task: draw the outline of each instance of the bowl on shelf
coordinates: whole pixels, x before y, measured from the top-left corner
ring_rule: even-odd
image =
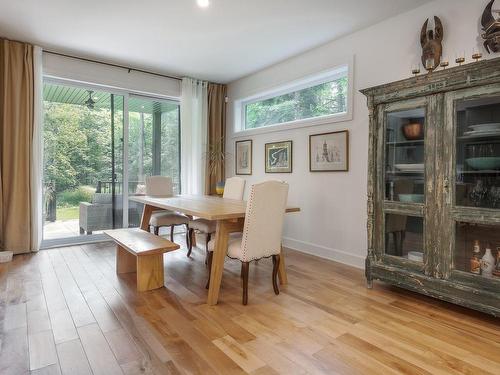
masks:
[[[398,198],[400,202],[407,203],[423,203],[424,201],[424,194],[398,194]]]
[[[415,163],[411,164],[405,163],[403,164],[394,164],[394,167],[398,170],[402,172],[423,172],[424,170],[424,164],[422,163]]]
[[[490,170],[500,168],[500,157],[477,157],[475,158],[470,158],[466,159],[466,163],[472,168],[478,170]]]
[[[408,140],[419,140],[423,139],[423,126],[421,123],[417,123],[415,122],[416,123],[411,123],[404,125],[402,129],[404,137]]]
[[[423,262],[423,252],[414,251],[410,251],[409,253],[408,251],[408,259],[413,261],[422,262]]]

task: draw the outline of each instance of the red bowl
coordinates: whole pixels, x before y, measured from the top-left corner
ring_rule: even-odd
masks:
[[[423,139],[424,134],[423,129],[423,125],[420,123],[410,123],[403,126],[403,133],[406,139],[409,140],[418,140]]]

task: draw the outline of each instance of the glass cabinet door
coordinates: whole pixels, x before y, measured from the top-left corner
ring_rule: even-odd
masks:
[[[500,283],[500,85],[487,88],[465,90],[447,95],[446,106],[453,112],[445,114],[450,122],[447,133],[453,140],[453,157],[449,165],[449,177],[453,185],[448,197],[447,222],[451,226],[450,237],[450,270],[465,272],[470,276],[474,276]]]
[[[487,97],[470,100],[461,99],[456,102],[456,141],[456,161],[455,202],[457,206],[491,208],[500,209],[500,94],[499,96]]]
[[[379,129],[379,155],[382,167],[378,176],[378,198],[383,203],[378,218],[380,235],[378,244],[383,253],[384,262],[397,265],[412,266],[417,271],[424,271],[426,263],[426,243],[429,239],[427,227],[428,222],[425,216],[427,198],[425,192],[428,183],[427,179],[426,166],[429,162],[429,157],[426,153],[429,142],[428,121],[428,110],[429,98],[419,98],[403,102],[387,104],[380,110],[379,115],[383,125]]]
[[[396,111],[387,113],[385,135],[386,139],[385,158],[385,200],[402,202],[407,203],[424,203],[424,150],[425,141],[424,137],[425,121],[425,108],[418,108],[416,109]]]

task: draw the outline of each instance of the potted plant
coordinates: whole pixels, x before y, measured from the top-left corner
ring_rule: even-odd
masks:
[[[223,170],[226,157],[228,154],[224,151],[225,147],[225,141],[223,137],[218,141],[208,145],[206,155],[207,160],[208,164],[208,171],[210,176],[217,176],[218,172]],[[222,180],[216,182],[216,193],[219,195],[223,195],[225,182]]]

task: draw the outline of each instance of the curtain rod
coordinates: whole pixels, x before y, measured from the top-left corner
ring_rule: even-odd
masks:
[[[50,54],[76,59],[88,62],[96,63],[106,65],[123,69],[128,70],[128,72],[134,71],[147,74],[154,75],[166,78],[173,79],[180,81],[182,81],[182,78],[174,76],[166,75],[139,69],[111,63],[79,57],[48,50],[43,50],[43,52]]]

